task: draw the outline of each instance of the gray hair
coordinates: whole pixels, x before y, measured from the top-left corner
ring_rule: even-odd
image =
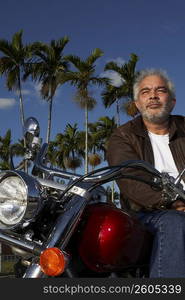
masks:
[[[161,77],[166,83],[168,90],[172,99],[175,98],[175,88],[173,83],[169,78],[166,72],[167,71],[155,69],[143,69],[145,70],[141,70],[136,78],[133,86],[133,90],[134,100],[137,100],[139,91],[139,85],[143,79],[149,76],[153,76],[153,75]]]

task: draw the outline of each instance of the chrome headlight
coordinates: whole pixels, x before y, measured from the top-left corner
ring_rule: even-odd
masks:
[[[0,178],[0,229],[8,229],[23,225],[25,223],[29,223],[38,213],[41,207],[40,185],[34,178],[20,171],[8,171],[5,175]]]

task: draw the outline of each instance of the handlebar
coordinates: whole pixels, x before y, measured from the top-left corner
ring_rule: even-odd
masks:
[[[61,178],[67,179],[71,179],[75,180],[82,179],[82,177],[85,182],[94,183],[99,183],[103,181],[106,181],[110,179],[114,176],[119,176],[119,172],[121,177],[121,172],[123,168],[135,168],[144,170],[155,176],[156,176],[161,179],[161,173],[146,162],[141,160],[131,160],[121,163],[123,164],[113,166],[105,167],[91,172],[85,175],[76,174],[69,172],[53,168],[50,168],[46,166],[43,162],[47,152],[48,144],[44,143],[42,147],[36,158],[34,167],[36,171],[37,170],[41,171],[46,174],[48,179],[52,178],[54,176],[63,177]],[[95,175],[93,175],[97,173],[102,173],[104,174]]]
[[[160,189],[163,190],[166,195],[171,198],[171,201],[175,201],[179,195],[184,202],[185,200],[185,195],[183,189],[175,182],[178,180],[171,180],[170,177],[166,176],[166,173],[161,173],[151,165],[145,161],[141,160],[129,160],[122,163],[118,165],[113,166],[109,166],[99,169],[93,171],[89,173],[84,175],[76,174],[69,172],[57,169],[47,167],[44,163],[44,159],[46,155],[48,144],[44,143],[36,158],[35,162],[35,166],[36,170],[40,170],[47,175],[47,179],[52,179],[53,175],[67,179],[72,179],[73,183],[68,186],[64,193],[64,194],[68,191],[74,186],[78,183],[84,181],[82,182],[91,183],[91,187],[87,190],[91,190],[98,185],[103,184],[114,179],[124,178],[128,178],[140,181]],[[151,174],[154,178],[154,180],[147,181],[140,177],[123,172],[123,168],[132,168],[142,170]],[[178,179],[179,182],[179,176]]]
[[[38,175],[38,171],[46,175],[44,178],[48,180],[48,184],[53,181],[53,176],[59,177],[70,180],[72,183],[67,186],[62,188],[64,194],[74,186],[79,183],[82,182],[90,184],[88,189],[89,191],[93,189],[97,186],[105,183],[112,180],[116,180],[121,178],[125,178],[132,179],[143,182],[157,188],[159,188],[172,199],[174,199],[170,201],[175,201],[179,195],[185,202],[185,195],[182,187],[180,187],[180,183],[181,177],[185,171],[185,168],[176,179],[171,180],[167,173],[162,173],[157,170],[151,165],[145,161],[141,160],[129,160],[122,163],[118,165],[110,166],[95,170],[84,175],[77,174],[65,171],[60,169],[52,168],[48,167],[44,161],[46,157],[48,146],[45,142],[38,152],[34,162],[34,166],[32,172],[33,175]],[[122,172],[126,168],[132,168],[136,169],[143,170],[153,176],[153,180],[147,180],[139,176],[129,174],[129,172]]]

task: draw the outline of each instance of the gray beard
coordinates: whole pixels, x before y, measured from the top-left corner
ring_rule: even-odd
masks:
[[[144,120],[145,120],[152,123],[156,124],[160,124],[166,121],[169,117],[170,113],[169,111],[164,111],[166,112],[163,111],[157,114],[151,114],[145,111],[146,112],[141,113],[142,116]]]
[[[173,108],[172,103],[170,102],[168,103],[166,103],[166,104],[161,111],[155,114],[156,113],[149,113],[147,110],[143,111],[140,112],[144,120],[145,120],[154,124],[160,124],[168,120],[170,114]]]

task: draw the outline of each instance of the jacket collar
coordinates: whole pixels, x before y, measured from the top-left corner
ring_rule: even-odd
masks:
[[[146,126],[144,124],[141,116],[138,116],[131,121],[133,126],[132,127],[134,133],[139,136],[146,137],[144,138],[148,137]]]
[[[141,136],[147,138],[148,138],[148,134],[146,126],[144,124],[141,116],[137,116],[134,120],[131,121],[133,126],[132,125],[133,130],[136,135]],[[185,133],[181,129],[177,127],[177,125],[175,121],[177,117],[177,116],[170,115],[170,121],[169,126],[170,124],[169,131],[169,139],[172,140],[175,135],[178,134],[185,136]]]

